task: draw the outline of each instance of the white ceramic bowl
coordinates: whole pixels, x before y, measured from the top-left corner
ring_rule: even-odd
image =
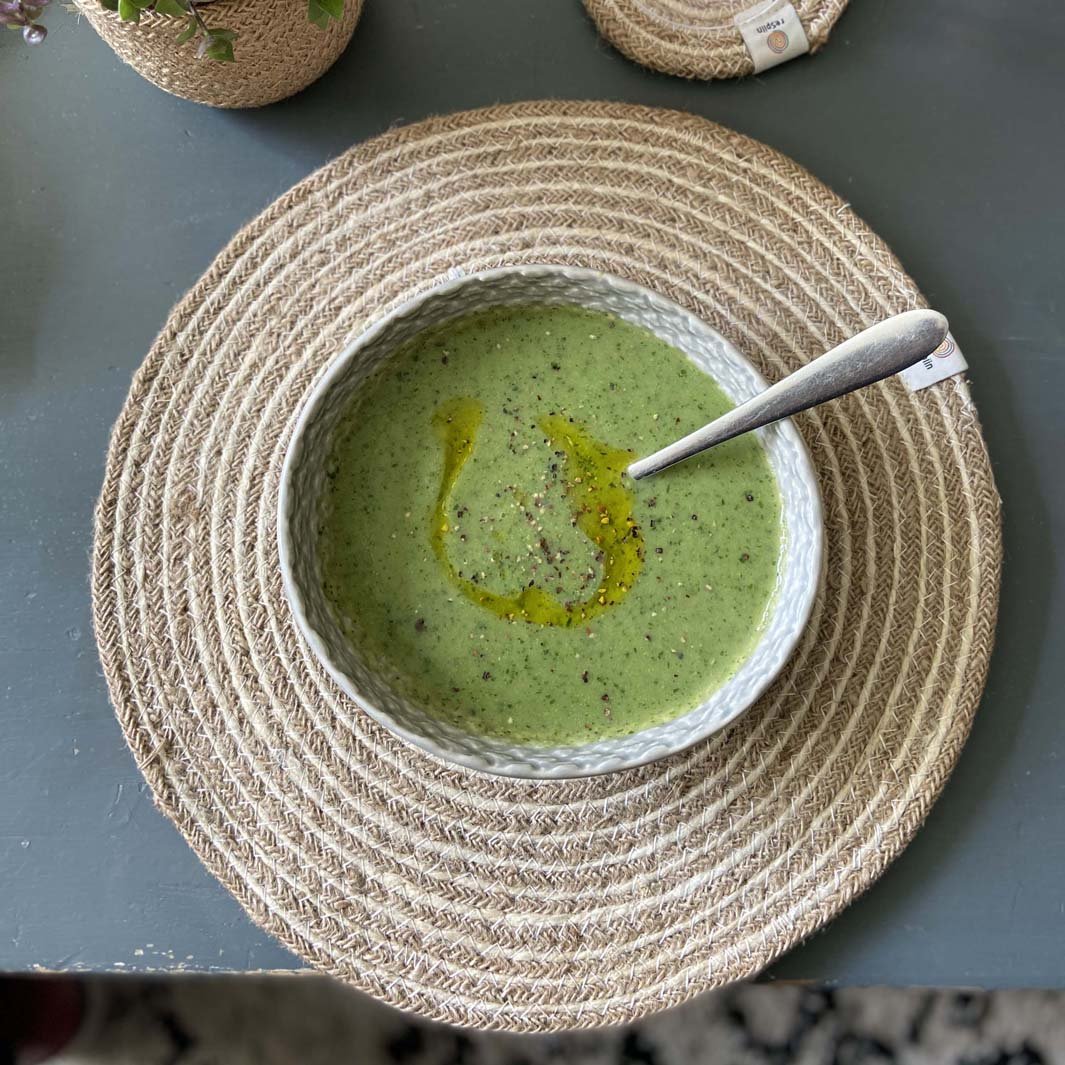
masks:
[[[286,456],[280,488],[278,534],[284,588],[303,637],[339,686],[378,722],[431,754],[476,770],[524,778],[557,778],[585,776],[637,766],[686,748],[728,724],[756,700],[786,663],[808,620],[820,578],[823,532],[819,490],[808,452],[790,421],[759,431],[781,494],[784,530],[781,565],[763,636],[735,674],[698,706],[678,718],[625,737],[607,739],[572,747],[533,747],[465,733],[411,705],[366,665],[358,650],[346,640],[323,590],[316,550],[317,518],[326,481],[325,464],[335,426],[372,368],[426,327],[491,306],[522,304],[574,304],[612,314],[646,328],[682,351],[738,404],[763,390],[767,383],[729,342],[683,308],[635,284],[589,270],[551,266],[527,266],[501,269],[458,277],[409,301],[379,320],[336,358],[312,389],[297,421]]]

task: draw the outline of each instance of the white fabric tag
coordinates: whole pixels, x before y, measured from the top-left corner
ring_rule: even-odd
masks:
[[[967,370],[968,365],[952,335],[948,332],[947,336],[941,345],[930,355],[919,363],[902,371],[899,375],[911,392],[915,392]]]
[[[741,34],[754,63],[756,73],[770,68],[809,51],[809,44],[802,24],[792,4],[786,0],[763,0],[752,7],[735,15],[734,22]]]

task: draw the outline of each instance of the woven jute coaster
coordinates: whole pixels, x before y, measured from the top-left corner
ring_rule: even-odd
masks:
[[[111,695],[127,739],[159,805],[255,921],[312,964],[390,1003],[442,1020],[483,1028],[541,1031],[623,1022],[753,974],[832,917],[875,880],[916,831],[958,757],[984,682],[995,620],[1000,559],[999,503],[968,387],[958,377],[913,394],[896,378],[797,418],[821,479],[827,526],[827,575],[805,639],[771,691],[732,726],[687,753],[635,771],[570,782],[521,782],[450,768],[391,736],[338,691],[298,637],[281,589],[275,540],[278,481],[285,448],[302,401],[325,366],[371,319],[459,269],[546,262],[597,268],[645,285],[686,306],[732,340],[772,380],[883,316],[923,304],[918,290],[883,243],[829,190],[776,151],[691,115],[615,104],[539,102],[454,115],[387,132],[309,176],[239,233],[174,311],[139,372],[114,431],[96,521],[93,581],[95,627]]]
[[[760,6],[756,0],[584,0],[587,9],[602,35],[622,53],[639,64],[669,74],[698,79],[730,78],[754,73],[757,67],[735,21],[736,15]],[[790,5],[802,26],[810,52],[816,52],[827,40],[830,32],[849,0],[793,0]],[[761,7],[768,8],[775,6],[768,0],[762,0]]]

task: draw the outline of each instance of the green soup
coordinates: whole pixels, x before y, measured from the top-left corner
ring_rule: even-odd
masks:
[[[462,318],[421,334],[371,375],[335,434],[318,546],[326,592],[348,637],[399,691],[430,714],[473,732],[531,744],[570,745],[631,733],[685,713],[728,679],[758,640],[772,596],[781,541],[780,502],[766,456],[755,436],[742,437],[642,483],[623,476],[626,465],[726,411],[732,405],[719,388],[678,351],[643,329],[607,315],[572,307],[523,306],[495,309]]]

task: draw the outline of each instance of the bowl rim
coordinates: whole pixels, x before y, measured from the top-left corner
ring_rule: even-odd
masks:
[[[279,481],[276,534],[283,589],[298,630],[320,664],[355,706],[398,737],[444,762],[490,775],[531,780],[575,779],[634,769],[684,751],[724,729],[750,708],[778,676],[806,630],[824,572],[824,520],[820,486],[809,451],[790,418],[773,424],[792,445],[800,478],[809,495],[813,528],[811,579],[804,583],[799,597],[791,597],[794,625],[786,637],[775,645],[772,662],[749,688],[748,696],[726,717],[676,741],[656,744],[639,756],[602,759],[593,764],[567,763],[545,769],[528,760],[497,763],[463,750],[445,747],[428,736],[408,728],[359,691],[351,676],[336,663],[322,636],[308,618],[303,594],[294,574],[290,511],[291,479],[306,431],[332,387],[346,374],[357,354],[391,327],[393,323],[418,311],[425,303],[472,284],[486,283],[516,275],[539,277],[558,275],[572,280],[597,283],[635,296],[715,337],[761,388],[769,388],[769,383],[742,352],[716,329],[681,305],[640,284],[591,268],[533,263],[466,273],[454,268],[445,280],[419,292],[382,314],[329,361],[303,399],[286,448]],[[733,676],[738,675],[764,644],[767,633],[753,645]],[[529,751],[529,757],[555,749],[517,744],[516,749]],[[698,707],[652,729],[674,724]],[[594,744],[573,746],[575,756]],[[774,479],[779,483],[779,472],[773,467]]]

